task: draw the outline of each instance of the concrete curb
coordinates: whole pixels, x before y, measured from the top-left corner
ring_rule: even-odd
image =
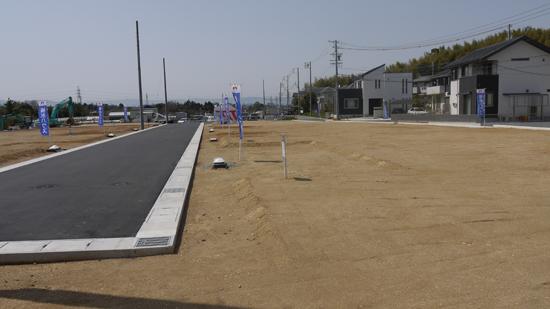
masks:
[[[43,156],[29,160],[17,163],[0,168],[0,173],[4,172],[24,166],[32,164],[49,159],[60,156],[91,147],[105,143],[107,143],[119,139],[127,137],[157,128],[164,126],[164,125],[157,126],[138,131],[129,133],[119,136],[112,138],[102,140],[92,143],[73,148],[64,151]]]
[[[514,125],[509,125],[490,123],[485,126],[482,126],[478,123],[452,123],[430,122],[425,123],[405,122],[398,122],[398,124],[407,125],[421,125],[428,126],[451,127],[467,128],[478,129],[492,129],[490,128],[499,129],[518,129],[523,130],[544,131],[550,131],[549,127],[522,126]]]
[[[55,262],[97,259],[137,257],[173,253],[176,245],[182,217],[191,182],[201,140],[204,124],[201,123],[176,166],[141,227],[135,237],[115,238],[75,239],[0,242],[0,264],[19,264],[43,262]],[[112,139],[100,142],[111,141]]]
[[[389,120],[380,121],[372,120],[354,120],[335,122],[338,123],[358,123],[381,124],[401,125],[424,126],[451,127],[458,128],[485,129],[518,129],[522,130],[545,131],[550,131],[550,127],[523,126],[519,125],[509,125],[493,123],[489,123],[485,126],[482,126],[478,123],[454,122],[414,122],[400,121],[396,122]]]
[[[506,129],[504,128],[515,129],[532,130],[539,131],[550,131],[550,128],[548,127],[542,127],[524,126],[506,125],[493,125],[493,127],[497,128],[501,128]]]

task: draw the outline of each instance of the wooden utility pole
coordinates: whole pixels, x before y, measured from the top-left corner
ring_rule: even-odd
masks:
[[[265,118],[265,114],[267,113],[267,105],[265,105],[265,79],[262,79],[262,91],[264,102],[264,114],[262,118]]]
[[[298,113],[299,115],[301,110],[300,107],[300,75],[300,71],[299,67],[296,68],[297,76],[297,91],[298,89],[297,96],[297,103]]]
[[[281,115],[282,109],[282,85],[283,85],[281,81],[280,83],[279,99],[279,116]]]
[[[308,69],[309,69],[309,109],[310,117],[312,114],[312,62],[310,61],[305,63],[305,68]]]
[[[334,112],[336,116],[337,119],[339,114],[338,91],[339,86],[338,79],[338,67],[341,63],[341,54],[338,53],[338,40],[333,40],[335,41],[330,41],[328,42],[333,43],[334,47],[334,51],[333,56],[334,54],[334,59],[331,63],[335,65],[335,93]]]

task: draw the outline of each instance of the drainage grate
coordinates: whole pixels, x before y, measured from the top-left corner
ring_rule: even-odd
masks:
[[[138,239],[137,243],[136,243],[135,247],[149,247],[162,246],[166,246],[168,245],[171,238],[170,236],[165,236],[167,237],[160,237],[142,238]]]
[[[163,190],[163,193],[180,193],[185,192],[185,189],[183,188],[167,188]]]

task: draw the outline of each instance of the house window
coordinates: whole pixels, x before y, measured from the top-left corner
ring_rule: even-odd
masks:
[[[467,66],[462,66],[461,69],[461,77],[462,77],[466,76],[466,72]]]
[[[359,109],[359,99],[357,98],[345,98],[344,101],[344,109],[349,109],[347,110],[355,109]]]
[[[492,75],[492,67],[493,67],[492,63],[484,63],[482,66],[482,74],[485,75]]]
[[[529,61],[530,59],[529,57],[526,57],[522,58],[511,58],[511,61]]]
[[[381,80],[375,80],[375,89],[380,89],[381,85]]]

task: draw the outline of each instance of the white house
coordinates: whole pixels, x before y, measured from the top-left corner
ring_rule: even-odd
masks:
[[[412,101],[412,73],[386,73],[386,65],[382,65],[367,72],[362,75],[363,107],[363,115],[366,116],[373,115],[375,108],[381,108],[383,103],[387,101],[390,106],[390,112],[397,106],[403,109]]]
[[[473,52],[448,64],[446,68],[450,69],[450,114],[477,114],[476,89],[486,89],[486,115],[499,118],[503,120],[516,119],[530,120],[550,117],[550,107],[548,98],[550,93],[550,48],[535,41],[526,36],[520,36]]]
[[[413,95],[419,96],[424,103],[429,107],[431,112],[437,114],[451,114],[450,94],[449,83],[449,77],[450,73],[448,69],[441,72],[428,76],[423,76],[416,78],[413,82]]]

